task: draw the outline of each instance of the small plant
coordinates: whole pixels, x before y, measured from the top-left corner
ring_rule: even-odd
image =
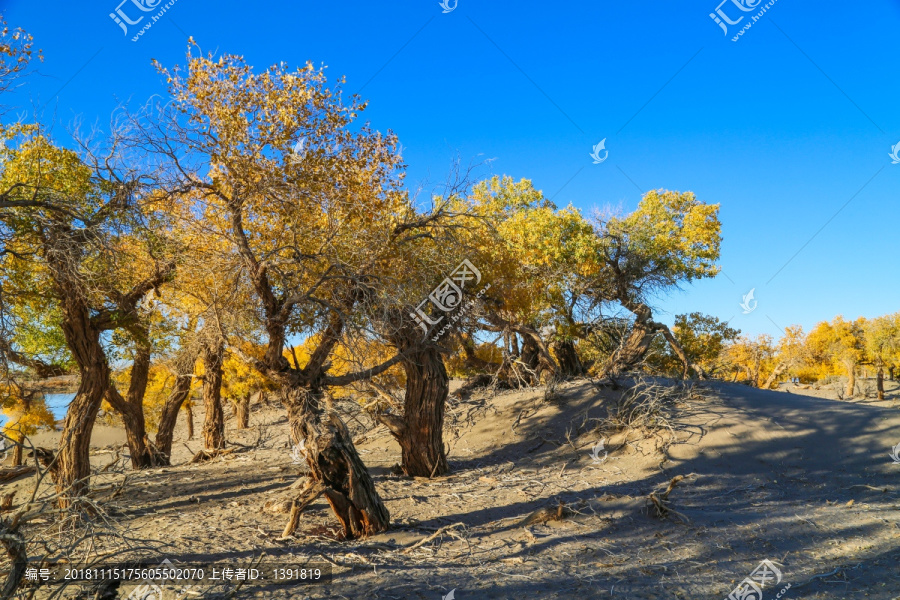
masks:
[[[837,399],[843,401],[845,398],[845,392],[843,384],[839,382],[832,386],[832,388],[835,392]]]
[[[638,378],[621,396],[618,401],[614,412],[610,418],[611,423],[618,429],[642,429],[650,431],[656,431],[663,428],[671,429],[670,422],[675,405],[692,397],[693,393],[693,386],[688,383],[665,384],[647,378]]]
[[[556,404],[561,402],[563,399],[559,391],[559,386],[563,380],[559,377],[553,375],[549,380],[545,389],[543,399],[545,403],[552,403]]]

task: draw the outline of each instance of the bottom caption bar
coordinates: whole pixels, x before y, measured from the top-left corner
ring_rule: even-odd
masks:
[[[328,563],[272,561],[225,560],[207,563],[176,563],[166,560],[161,563],[129,563],[114,565],[98,565],[44,564],[25,567],[24,584],[40,585],[101,583],[117,581],[121,583],[142,584],[148,586],[192,586],[230,584],[270,585],[275,584],[309,584],[332,583],[332,566]]]

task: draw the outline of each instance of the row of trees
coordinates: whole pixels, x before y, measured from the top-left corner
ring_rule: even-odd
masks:
[[[869,319],[861,317],[851,321],[839,315],[832,320],[819,323],[806,334],[801,326],[789,326],[777,341],[767,333],[751,338],[711,316],[693,313],[689,315],[678,315],[672,330],[684,351],[711,376],[732,381],[742,381],[761,388],[769,389],[779,382],[794,378],[805,384],[843,379],[846,384],[841,394],[851,397],[858,394],[857,377],[860,373],[872,373],[875,377],[875,394],[879,400],[885,397],[884,381],[886,376],[892,381],[900,362],[900,312]],[[657,346],[647,358],[647,367],[654,371],[675,375],[680,374],[681,362],[672,352],[657,341]]]
[[[203,55],[191,42],[184,68],[155,65],[169,91],[136,110],[120,109],[106,134],[74,135],[73,149],[55,142],[38,123],[8,123],[0,129],[0,349],[4,365],[3,406],[22,408],[38,377],[76,372],[79,388],[66,413],[59,445],[49,464],[63,509],[77,503],[90,482],[89,439],[103,405],[121,418],[134,469],[169,463],[175,421],[196,385],[206,409],[202,437],[211,456],[226,445],[221,397],[232,396],[245,416],[250,394],[264,389],[277,394],[287,414],[293,442],[304,441],[312,481],[320,486],[349,538],[386,530],[390,517],[332,399],[353,393],[397,439],[407,475],[441,476],[449,469],[442,437],[444,407],[449,391],[448,365],[482,383],[518,386],[595,371],[611,378],[639,365],[660,335],[685,373],[706,374],[666,325],[654,320],[650,300],[681,284],[716,275],[720,238],[718,206],[701,203],[693,194],[659,190],[647,193],[633,213],[583,215],[573,207],[557,208],[527,181],[495,176],[472,186],[469,173],[456,173],[444,188],[421,201],[404,187],[404,168],[395,136],[358,123],[366,103],[343,94],[340,81],[330,87],[322,70],[309,65],[293,70],[282,63],[257,72],[240,57]],[[6,33],[4,61],[27,61],[30,43]]]

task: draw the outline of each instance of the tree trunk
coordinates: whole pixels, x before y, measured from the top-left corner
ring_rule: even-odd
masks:
[[[894,381],[894,375],[895,367],[891,366],[890,368],[889,366],[889,377],[890,381]]]
[[[142,410],[133,410],[128,413],[122,415],[126,431],[126,439],[131,456],[132,469],[138,470],[153,467],[154,463],[151,452],[146,443],[145,419]]]
[[[6,599],[15,597],[14,595],[25,575],[28,565],[27,547],[25,537],[19,530],[19,524],[16,519],[15,522],[0,518],[0,544],[9,560],[8,572],[0,590],[0,598]]]
[[[603,370],[604,376],[613,376],[621,374],[633,368],[642,362],[654,338],[658,333],[662,333],[671,348],[681,361],[683,366],[682,376],[687,379],[690,370],[694,370],[700,379],[707,379],[708,375],[702,367],[691,360],[671,331],[665,324],[653,321],[650,307],[642,303],[622,302],[636,317],[628,336],[620,346],[607,361]]]
[[[576,351],[574,341],[570,340],[565,340],[553,344],[553,350],[560,368],[561,374],[566,377],[579,377],[585,374],[586,370]]]
[[[847,384],[846,395],[849,397],[853,397],[855,394],[856,380],[855,365],[847,365],[848,382]]]
[[[176,378],[174,388],[167,398],[161,414],[159,425],[155,438],[155,445],[161,456],[161,462],[166,465],[171,465],[171,451],[178,414],[189,395],[192,379],[192,373],[188,374],[178,374]],[[192,418],[188,415],[189,427],[189,438],[193,436]]]
[[[224,414],[221,399],[221,390],[223,373],[222,366],[224,355],[224,344],[219,343],[212,347],[208,347],[203,350],[202,357],[204,368],[203,391],[203,399],[205,410],[205,416],[203,430],[204,447],[208,450],[225,449]]]
[[[884,370],[882,366],[879,366],[877,372],[876,378],[877,390],[877,400],[885,400],[884,381]]]
[[[535,385],[539,380],[538,369],[539,371],[539,351],[533,340],[527,336],[523,336],[520,358],[518,365],[524,366],[526,372],[521,375],[527,385]]]
[[[136,342],[136,352],[134,361],[131,369],[129,387],[126,398],[122,398],[114,383],[110,382],[110,387],[106,396],[107,402],[122,416],[131,457],[132,468],[136,470],[153,467],[155,463],[153,454],[146,443],[146,428],[143,402],[148,381],[151,356],[151,349],[147,340],[148,336],[146,329],[136,329],[131,332]]]
[[[657,331],[661,331],[673,352],[678,356],[682,363],[683,367],[682,378],[687,379],[691,370],[695,372],[700,379],[705,380],[708,376],[704,369],[698,364],[692,361],[669,328],[665,324],[659,323],[650,323]]]
[[[194,437],[194,421],[192,408],[192,404],[189,400],[185,407],[185,411],[187,430],[187,439],[191,441]]]
[[[90,466],[90,443],[93,427],[104,396],[109,388],[110,372],[97,337],[94,351],[99,353],[93,363],[80,368],[81,381],[75,397],[68,407],[58,447],[58,466],[56,488],[59,495],[59,506],[64,509],[71,506],[73,499],[84,494],[89,486]]]
[[[136,406],[122,398],[112,383],[106,397],[111,406],[122,416],[133,469],[138,470],[154,466],[153,457],[146,443],[145,421],[142,406]]]
[[[249,426],[249,418],[251,394],[248,393],[237,400],[235,407],[236,412],[237,428],[240,429],[247,429]]]
[[[328,485],[325,495],[336,516],[341,523],[346,539],[364,537],[387,530],[390,524],[389,514],[376,490],[372,479],[356,450],[346,426],[333,410],[322,411],[319,404],[322,393],[300,387],[290,388],[286,386],[282,390],[282,402],[287,407],[292,440],[295,445],[304,439],[308,462],[313,480]]]
[[[445,405],[449,392],[449,380],[441,354],[435,348],[424,348],[417,352],[411,352],[402,363],[406,374],[406,387],[403,419],[392,415],[382,415],[379,420],[386,424],[401,446],[402,461],[401,466],[407,476],[428,477],[446,474],[449,470],[442,436]]]
[[[614,376],[619,375],[633,368],[642,361],[651,344],[653,339],[657,332],[655,328],[650,325],[651,311],[644,304],[634,310],[636,319],[626,340],[609,358],[603,370],[605,375]]]
[[[138,284],[127,294],[118,293],[119,304],[115,311],[100,310],[87,304],[92,293],[87,289],[94,284],[84,279],[80,267],[84,258],[80,232],[73,236],[71,225],[57,222],[41,231],[44,254],[53,282],[53,292],[60,305],[62,316],[60,324],[67,346],[79,368],[81,378],[78,391],[67,409],[54,468],[59,508],[64,510],[72,506],[75,498],[84,495],[89,486],[90,466],[90,439],[97,414],[110,386],[110,370],[106,354],[100,340],[102,332],[117,329],[129,316],[130,323],[137,320],[137,304],[149,292],[171,276],[174,271],[174,263],[156,271],[152,277]]]
[[[58,264],[55,250],[47,253],[53,260],[50,264],[56,285],[56,295],[61,300],[62,314],[61,327],[68,347],[79,368],[80,378],[79,387],[74,398],[68,406],[58,446],[57,461],[54,468],[56,475],[55,483],[58,496],[57,502],[60,509],[68,509],[73,503],[74,499],[84,494],[89,487],[90,467],[90,441],[97,414],[110,384],[110,370],[104,349],[100,342],[101,330],[91,322],[91,311],[87,305],[83,289],[72,281],[72,274],[67,263]]]
[[[22,440],[18,440],[15,446],[13,449],[12,466],[17,467],[23,465],[23,453],[24,445]]]

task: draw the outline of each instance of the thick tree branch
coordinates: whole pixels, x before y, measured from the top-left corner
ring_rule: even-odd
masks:
[[[401,361],[405,355],[401,352],[382,364],[363,371],[348,374],[340,376],[329,376],[324,378],[325,385],[330,386],[342,386],[376,376],[384,372]]]
[[[40,378],[46,378],[64,375],[68,373],[65,369],[56,365],[50,364],[38,359],[14,350],[8,341],[0,336],[0,354],[5,355],[8,360],[21,366],[32,369]]]

